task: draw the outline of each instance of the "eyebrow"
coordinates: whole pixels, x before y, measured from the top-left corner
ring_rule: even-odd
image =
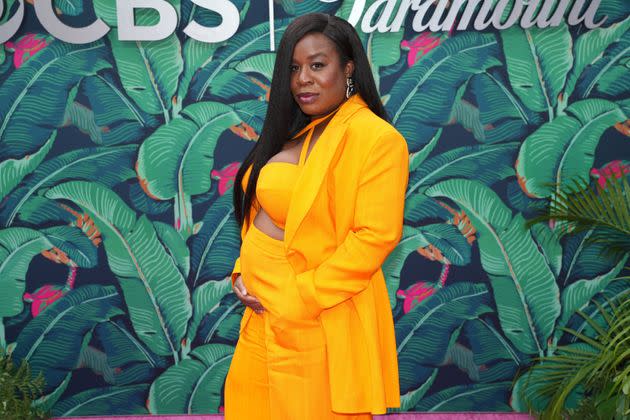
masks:
[[[326,53],[322,52],[318,52],[318,53],[313,54],[307,57],[310,59],[312,59],[319,56],[323,56],[325,57],[327,56]]]
[[[308,56],[307,59],[311,60],[315,58],[320,56],[325,57],[327,57],[327,54],[324,52],[318,52]],[[293,60],[294,61],[295,61],[294,57]]]

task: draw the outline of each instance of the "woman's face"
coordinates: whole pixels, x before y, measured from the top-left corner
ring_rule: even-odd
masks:
[[[304,113],[312,118],[323,116],[337,108],[345,99],[347,77],[351,76],[355,66],[351,60],[342,67],[340,57],[334,44],[330,39],[321,33],[312,33],[304,36],[296,45],[294,49],[291,67],[291,91],[294,99]]]

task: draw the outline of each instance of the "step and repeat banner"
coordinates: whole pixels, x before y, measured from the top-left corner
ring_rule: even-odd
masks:
[[[595,331],[576,310],[595,316],[598,305],[630,288],[629,280],[615,281],[627,260],[603,255],[601,245],[588,242],[589,232],[559,237],[555,223],[526,224],[561,189],[579,178],[606,187],[606,179],[630,173],[630,3],[626,0],[308,0],[46,1],[3,0],[0,11],[0,345],[45,377],[44,397],[36,402],[57,416],[223,412],[223,384],[235,346],[243,308],[232,292],[228,277],[241,244],[232,206],[233,179],[241,161],[259,136],[265,115],[276,46],[291,18],[316,10],[348,19],[359,31],[390,120],[407,140],[411,152],[403,239],[383,266],[396,327],[403,411],[522,411],[528,409],[527,392],[535,405],[544,404],[527,373],[541,356],[557,354],[559,346],[587,346],[563,329],[567,327],[591,336]],[[577,405],[578,391],[569,398]]]

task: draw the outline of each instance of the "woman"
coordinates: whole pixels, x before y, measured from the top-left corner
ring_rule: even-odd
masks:
[[[235,181],[234,204],[236,216],[242,226],[242,247],[232,275],[234,292],[246,306],[241,325],[240,336],[225,384],[225,411],[227,420],[266,419],[316,420],[329,419],[365,419],[399,405],[398,373],[393,322],[381,265],[401,237],[404,200],[408,174],[408,149],[402,136],[387,122],[364,49],[353,27],[342,19],[324,14],[308,14],[294,20],[286,29],[277,52],[267,115],[259,140],[240,168]]]

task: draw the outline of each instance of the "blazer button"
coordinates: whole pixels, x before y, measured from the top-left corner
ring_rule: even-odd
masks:
[[[289,257],[293,257],[296,253],[296,250],[292,249],[289,249],[287,253],[288,258]]]

